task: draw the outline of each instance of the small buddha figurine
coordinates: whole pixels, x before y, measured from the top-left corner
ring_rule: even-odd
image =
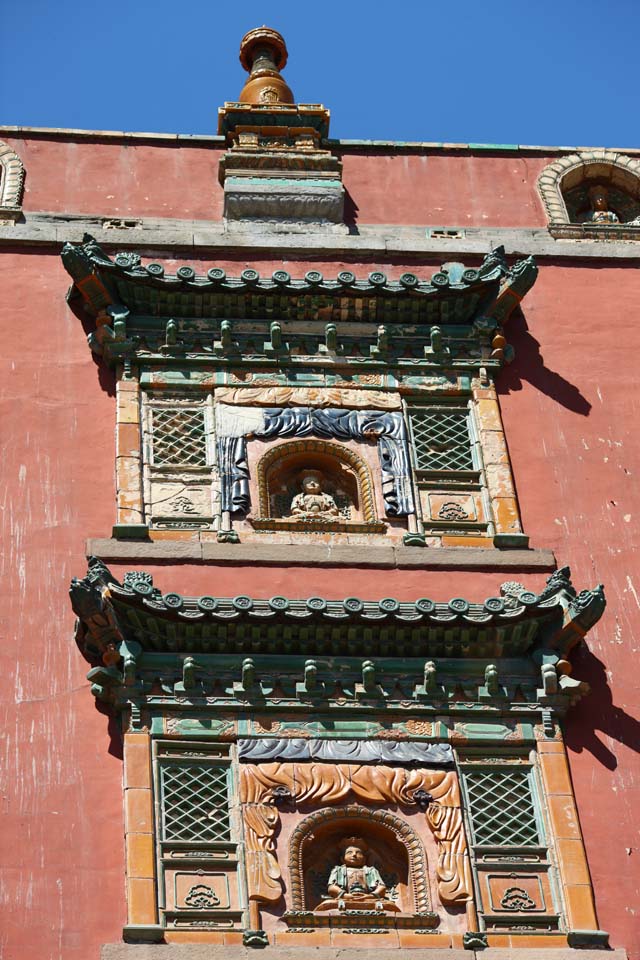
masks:
[[[384,911],[398,912],[399,908],[387,898],[387,890],[378,869],[366,863],[368,848],[366,843],[360,837],[348,837],[341,844],[342,862],[332,868],[328,881],[327,894],[317,909],[321,911],[336,910],[342,911],[352,909],[358,910],[369,909]]]
[[[291,505],[291,517],[302,519],[328,519],[339,518],[338,508],[333,497],[322,490],[322,475],[319,471],[309,470],[302,475],[302,491],[293,498]]]
[[[609,209],[608,194],[607,187],[596,185],[589,189],[588,194],[592,205],[592,209],[584,222],[596,224],[619,223],[619,218],[616,213]]]

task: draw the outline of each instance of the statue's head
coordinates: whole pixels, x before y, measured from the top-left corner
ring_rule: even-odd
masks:
[[[319,471],[311,470],[303,471],[302,478],[302,488],[305,494],[314,495],[318,494],[322,492],[322,475]]]
[[[608,191],[606,186],[599,185],[595,185],[589,188],[588,193],[593,209],[597,211],[608,211],[609,209]]]
[[[349,867],[361,867],[365,865],[368,847],[364,840],[358,837],[347,837],[340,844],[340,849],[342,857],[342,863]]]

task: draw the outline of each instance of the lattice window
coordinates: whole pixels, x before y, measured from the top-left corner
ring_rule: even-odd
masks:
[[[409,412],[417,469],[425,470],[469,471],[474,469],[469,429],[469,411],[460,408],[452,409],[433,407],[433,408],[413,408]]]
[[[465,782],[475,843],[502,846],[538,846],[540,841],[531,790],[530,773],[529,769],[511,769],[507,767],[465,772]]]
[[[152,412],[153,460],[154,465],[179,466],[199,466],[203,467],[207,465],[207,449],[205,411],[203,407],[194,408],[186,407],[155,407]]]
[[[230,841],[228,767],[211,764],[175,763],[161,765],[160,776],[162,803],[162,839],[197,842]]]

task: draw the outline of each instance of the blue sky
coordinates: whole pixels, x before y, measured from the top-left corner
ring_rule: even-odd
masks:
[[[376,5],[358,0],[320,0],[316,2],[205,0],[22,0],[18,4],[5,0],[2,18],[4,40],[0,68],[0,124],[203,134],[216,133],[216,107],[238,97],[245,75],[238,61],[239,40],[248,29],[264,23],[283,32],[290,52],[285,75],[299,102],[323,102],[332,112],[331,135],[339,138],[640,147],[638,56],[640,4],[637,0],[612,0],[606,5],[595,0],[440,2],[404,0]]]

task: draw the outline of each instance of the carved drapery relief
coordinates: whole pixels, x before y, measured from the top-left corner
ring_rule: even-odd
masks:
[[[219,466],[220,464],[222,511],[247,513],[250,506],[248,475],[246,460],[246,439],[249,435],[263,440],[292,437],[315,437],[339,440],[376,440],[382,479],[382,492],[388,516],[406,516],[414,513],[414,506],[409,459],[407,430],[402,413],[376,410],[318,409],[313,407],[247,408],[218,404],[216,408]]]
[[[434,798],[425,815],[438,845],[438,861],[436,870],[440,899],[444,905],[458,905],[472,898],[472,880],[461,811],[458,779],[454,771],[427,770],[365,765],[308,763],[299,764],[275,762],[259,764],[243,764],[240,773],[240,796],[244,811],[247,840],[247,867],[250,899],[266,902],[276,902],[282,895],[281,875],[273,839],[279,818],[274,802],[274,789],[283,787],[298,804],[314,802],[320,805],[336,805],[351,797],[369,804],[393,803],[416,806],[415,791],[424,790]]]
[[[215,401],[230,405],[301,406],[321,407],[342,407],[355,409],[376,408],[384,410],[400,410],[402,405],[400,393],[357,389],[275,386],[258,387],[217,388],[215,392]]]

